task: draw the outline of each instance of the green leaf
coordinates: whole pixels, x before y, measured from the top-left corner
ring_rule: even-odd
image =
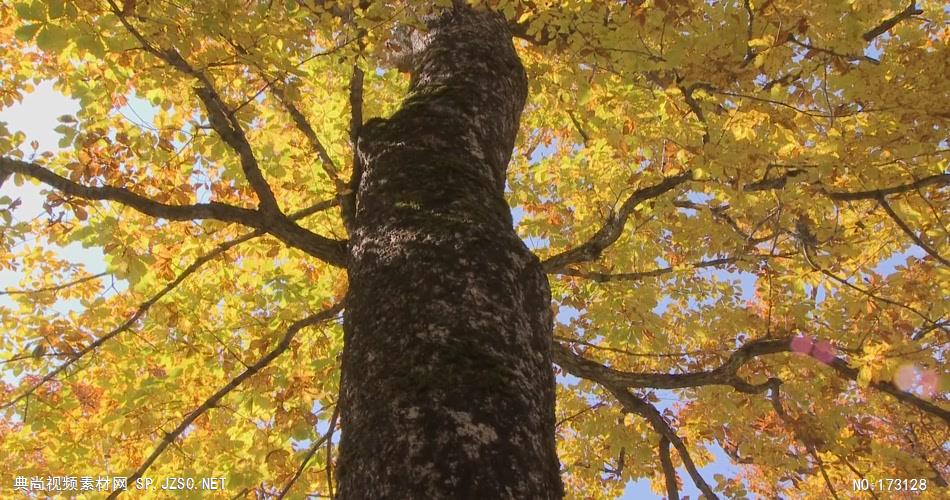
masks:
[[[15,7],[17,14],[21,19],[35,21],[41,21],[45,20],[45,16],[40,4],[37,2],[22,2],[15,5]]]
[[[76,38],[76,44],[79,49],[88,51],[99,57],[103,57],[106,53],[106,49],[105,45],[99,36],[93,33],[83,33]]]
[[[46,52],[60,52],[68,45],[69,41],[66,30],[58,26],[52,25],[45,25],[36,38],[36,43],[39,48]]]
[[[19,27],[15,30],[15,37],[19,40],[25,42],[31,41],[34,37],[39,29],[45,24],[41,23],[38,23],[36,24],[31,24],[23,25]]]
[[[47,11],[50,19],[56,19],[63,16],[65,12],[65,2],[62,0],[48,0]]]

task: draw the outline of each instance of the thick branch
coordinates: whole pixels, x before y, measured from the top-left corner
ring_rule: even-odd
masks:
[[[67,195],[94,201],[114,201],[130,207],[144,214],[154,217],[177,221],[183,221],[199,219],[213,219],[241,224],[250,227],[260,227],[256,211],[217,202],[203,203],[188,205],[168,205],[137,194],[126,188],[110,186],[95,187],[79,184],[57,174],[37,164],[0,156],[0,176],[7,172],[17,173],[40,181]]]
[[[916,8],[916,1],[911,1],[911,3],[901,12],[885,20],[879,25],[864,33],[862,37],[865,41],[869,42],[886,32],[902,21],[915,15],[918,15],[923,13],[922,9]]]
[[[764,339],[750,342],[733,352],[724,364],[713,370],[677,374],[661,373],[638,373],[616,370],[573,353],[566,347],[559,343],[554,344],[554,358],[555,362],[576,376],[606,384],[613,384],[633,388],[675,389],[713,385],[729,385],[743,392],[759,392],[766,388],[743,382],[736,374],[739,368],[748,360],[758,356],[790,351],[790,338],[783,339]]]
[[[0,178],[12,173],[17,173],[40,181],[70,196],[97,201],[114,201],[130,207],[149,216],[177,221],[184,221],[200,219],[212,219],[239,224],[269,233],[289,245],[299,249],[332,265],[343,267],[346,261],[345,242],[327,238],[303,228],[282,214],[273,217],[258,211],[215,202],[186,205],[171,205],[158,202],[121,187],[108,186],[96,187],[79,184],[57,174],[37,164],[0,156]]]
[[[572,352],[558,341],[553,344],[554,361],[573,375],[605,385],[631,388],[679,389],[715,385],[731,386],[742,393],[759,393],[769,388],[771,381],[760,384],[750,384],[738,377],[737,372],[749,360],[763,355],[792,352],[790,337],[779,339],[762,339],[750,341],[738,349],[719,367],[705,371],[682,373],[645,373],[627,372],[607,367],[602,364],[585,358]],[[898,388],[892,382],[871,382],[870,387],[891,395],[902,402],[950,423],[950,411]],[[852,367],[843,359],[836,357],[829,364],[838,375],[849,380],[857,380],[858,370]]]
[[[274,220],[266,220],[266,216],[261,222],[260,228],[290,246],[301,250],[331,265],[339,267],[345,267],[347,258],[345,241],[331,239],[317,234],[297,224],[290,218],[281,216]]]
[[[618,211],[611,213],[604,225],[586,242],[572,249],[564,251],[545,260],[542,264],[547,273],[558,273],[570,264],[594,260],[598,258],[606,248],[618,240],[622,233],[626,222],[635,209],[639,204],[662,195],[691,179],[691,172],[688,171],[679,175],[667,178],[655,185],[637,190],[623,203]]]
[[[671,459],[670,452],[670,440],[665,436],[661,436],[658,447],[659,458],[663,469],[667,491],[668,500],[679,500],[679,496],[676,472]]]
[[[208,398],[198,407],[187,415],[174,430],[166,434],[147,459],[127,478],[130,484],[142,476],[167,447],[172,443],[199,417],[208,410],[216,406],[218,402],[243,382],[267,366],[276,358],[288,349],[293,338],[302,329],[334,318],[342,308],[342,303],[331,306],[324,310],[297,321],[290,326],[275,348],[269,352]],[[113,499],[119,496],[124,490],[114,490],[108,498]]]
[[[586,278],[600,283],[616,281],[637,281],[647,278],[651,278],[669,274],[679,269],[675,267],[669,267],[654,269],[649,271],[645,271],[625,273],[602,273],[598,272],[581,270],[572,267],[568,267],[557,273],[560,274]],[[710,267],[717,267],[735,263],[741,260],[739,257],[726,257],[724,258],[714,259],[707,261],[701,261],[685,266],[691,269],[698,269]]]

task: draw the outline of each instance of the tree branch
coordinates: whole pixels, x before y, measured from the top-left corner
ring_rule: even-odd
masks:
[[[74,354],[62,364],[58,366],[20,395],[8,402],[0,404],[0,409],[11,406],[31,395],[40,387],[56,377],[89,353],[95,350],[109,340],[130,329],[152,306],[205,264],[234,247],[266,233],[262,230],[255,230],[235,239],[220,244],[213,250],[199,257],[190,265],[181,272],[177,277],[149,299],[139,305],[135,312],[124,322]],[[293,218],[301,218],[332,206],[332,202],[322,202],[293,214]]]
[[[705,86],[702,84],[694,84],[686,87],[677,85],[679,89],[682,93],[685,101],[691,111],[701,123],[703,127],[702,143],[707,145],[710,139],[708,122],[700,104],[693,96],[693,92],[698,89]]]
[[[890,382],[876,381],[871,381],[868,386],[890,395],[904,403],[913,406],[942,420],[947,424],[950,424],[950,411],[944,409],[939,406],[900,389]],[[851,366],[845,361],[837,357],[829,364],[839,376],[853,381],[857,381],[859,371]]]
[[[141,304],[129,318],[117,327],[100,337],[76,353],[62,364],[58,366],[20,395],[8,402],[0,404],[0,409],[8,407],[31,395],[41,386],[53,379],[89,353],[95,350],[109,340],[130,329],[153,305],[206,263],[231,248],[261,234],[253,232],[246,235],[219,245],[215,250],[198,258],[156,294]]]
[[[62,284],[30,290],[6,290],[0,291],[0,295],[14,295],[29,294],[29,295],[47,292],[53,292],[62,290],[82,283],[100,278],[111,274],[107,272],[101,272],[99,273],[85,276]]]
[[[568,348],[557,342],[553,346],[554,361],[574,375],[605,384],[613,384],[633,388],[677,389],[713,385],[724,385],[731,386],[743,392],[755,393],[764,390],[768,386],[747,384],[736,375],[739,368],[750,359],[764,355],[791,351],[790,345],[791,337],[782,339],[762,339],[749,342],[732,353],[720,367],[706,371],[673,374],[665,373],[638,373],[615,370],[571,352]]]
[[[796,422],[791,418],[785,410],[781,401],[780,388],[782,381],[776,378],[770,380],[771,382],[769,398],[776,413],[785,424],[792,432],[792,434],[804,444],[809,453],[815,461],[829,491],[832,497],[836,500],[839,498],[825,468],[823,460],[819,457],[817,446],[813,440],[809,438],[798,430]]]
[[[902,193],[914,190],[931,185],[935,185],[942,186],[950,184],[950,174],[946,173],[942,173],[926,177],[911,183],[865,191],[853,192],[838,192],[823,190],[823,193],[831,199],[842,201],[869,200],[877,200],[881,196]]]
[[[572,249],[566,250],[545,260],[542,264],[544,269],[548,273],[558,273],[570,264],[594,260],[598,258],[606,248],[618,240],[623,231],[626,221],[640,203],[660,196],[691,179],[692,173],[688,171],[673,177],[668,177],[658,184],[636,190],[621,206],[619,210],[610,214],[602,227],[586,242]]]
[[[350,142],[353,153],[352,158],[353,167],[349,181],[349,187],[348,192],[341,207],[345,223],[349,226],[353,225],[356,214],[356,198],[363,172],[362,160],[358,152],[357,146],[363,123],[363,95],[364,73],[358,65],[354,64],[349,85],[350,123]]]
[[[659,411],[652,405],[631,393],[625,388],[612,385],[605,385],[621,404],[625,411],[638,414],[643,417],[651,424],[655,431],[668,440],[676,448],[687,471],[697,487],[701,491],[710,499],[719,499],[712,489],[699,473],[685,445]]]
[[[173,48],[163,49],[154,46],[131,24],[121,9],[112,0],[108,0],[111,9],[128,32],[142,44],[144,49],[177,70],[196,79],[200,85],[195,90],[207,113],[211,127],[232,150],[238,155],[245,177],[259,198],[261,211],[266,215],[273,216],[281,214],[275,195],[263,175],[242,127],[233,111],[229,109],[215,89],[209,77],[194,68]]]
[[[802,47],[813,51],[825,53],[835,57],[843,58],[849,61],[866,61],[876,65],[880,64],[879,59],[864,55],[840,53],[830,49],[814,46],[807,42],[802,41],[789,34],[787,41]]]
[[[208,410],[216,406],[218,402],[243,382],[267,366],[276,358],[289,348],[291,341],[298,332],[306,327],[315,325],[332,319],[342,308],[342,303],[338,303],[322,311],[295,322],[289,327],[275,348],[270,351],[251,366],[247,368],[236,377],[209,397],[198,407],[187,415],[173,431],[167,433],[149,456],[127,479],[128,483],[132,483],[143,475],[168,446],[172,443],[199,417]],[[124,490],[115,490],[109,495],[108,499],[113,499],[119,496]]]
[[[751,232],[747,233],[741,228],[736,220],[726,212],[730,209],[730,205],[726,204],[715,206],[694,203],[687,200],[674,200],[673,204],[675,207],[696,210],[708,210],[714,219],[718,219],[724,222],[749,245],[754,245],[768,241],[772,239],[776,236],[774,233],[763,237],[755,237],[754,235],[762,225],[770,219],[773,215],[768,216],[764,220],[759,222]]]
[[[933,248],[920,238],[893,209],[886,199],[884,195],[879,195],[878,202],[883,209],[898,226],[920,247],[927,253],[944,265],[950,267],[950,261],[943,257]]]
[[[283,214],[273,217],[258,211],[215,202],[186,205],[168,205],[137,194],[125,188],[110,186],[95,187],[79,184],[57,174],[37,164],[0,156],[0,177],[16,173],[38,180],[68,195],[89,200],[118,202],[149,216],[177,221],[184,221],[200,219],[212,219],[239,224],[271,234],[285,243],[299,249],[332,265],[343,267],[346,262],[345,242],[324,237],[301,227]]]
[[[911,1],[908,7],[899,13],[885,20],[880,24],[864,33],[862,37],[865,41],[869,42],[886,32],[902,21],[915,15],[923,14],[923,10],[916,8],[916,1]]]
[[[679,500],[679,496],[676,471],[673,465],[670,454],[670,441],[665,435],[661,435],[658,447],[659,458],[664,472],[668,500]]]
[[[79,184],[57,174],[37,164],[0,156],[0,177],[5,173],[17,173],[40,181],[67,195],[94,201],[114,201],[130,207],[149,216],[176,221],[183,221],[199,219],[212,219],[236,223],[251,227],[260,227],[256,211],[217,202],[203,203],[188,205],[168,205],[137,194],[126,188],[110,186],[95,187]]]
[[[325,436],[326,460],[326,471],[328,492],[331,499],[334,498],[333,475],[333,471],[332,448],[333,444],[332,439],[336,426],[337,409],[340,407],[338,402],[330,421],[328,425],[328,429]]]
[[[553,361],[575,376],[593,381],[605,386],[632,388],[678,389],[715,385],[730,386],[740,392],[752,394],[761,392],[771,387],[771,380],[761,384],[751,384],[738,377],[737,372],[745,363],[754,358],[765,355],[792,352],[790,337],[775,339],[761,339],[750,341],[732,353],[722,365],[711,370],[683,373],[643,373],[629,372],[613,369],[574,353],[559,342],[555,342],[552,347]],[[870,387],[890,395],[902,402],[950,423],[950,411],[898,388],[892,382],[871,382]],[[828,364],[840,377],[857,381],[858,371],[841,358],[836,357]]]
[[[637,281],[647,278],[651,278],[669,274],[681,268],[673,267],[660,268],[646,271],[623,273],[604,273],[582,270],[571,267],[567,267],[556,274],[587,278],[596,282],[602,283],[616,281]],[[693,269],[698,269],[710,267],[717,267],[735,263],[741,260],[739,257],[725,257],[706,261],[701,261],[690,264],[686,267]]]
[[[309,462],[319,449],[325,442],[329,445],[332,439],[339,411],[339,402],[335,407],[329,423],[329,427],[327,431],[321,439],[314,443],[312,445],[290,480],[286,483],[277,496],[278,499],[282,499],[290,490],[305,470]],[[332,484],[329,489],[332,491]]]
[[[743,188],[743,192],[754,192],[768,190],[783,189],[789,180],[800,175],[805,173],[805,170],[796,168],[792,168],[779,177],[772,178],[768,178],[747,184]]]
[[[947,331],[946,325],[932,319],[917,309],[906,304],[876,294],[868,290],[858,286],[818,265],[811,261],[811,258],[805,253],[806,258],[811,266],[824,275],[839,283],[868,297],[876,301],[903,309],[913,314],[922,319],[928,324],[928,328],[932,327],[930,331],[934,329],[939,329],[945,332]]]
[[[299,109],[291,102],[286,97],[284,93],[281,89],[275,87],[272,91],[280,103],[284,106],[297,128],[305,137],[310,145],[311,149],[316,153],[325,172],[333,182],[339,192],[345,191],[345,185],[339,176],[338,169],[307,119]]]

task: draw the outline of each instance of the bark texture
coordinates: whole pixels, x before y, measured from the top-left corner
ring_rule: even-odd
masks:
[[[539,262],[516,235],[504,196],[506,173],[527,91],[527,81],[503,17],[458,6],[430,19],[427,32],[415,37],[411,89],[400,110],[387,120],[373,119],[363,126],[357,146],[364,168],[359,184],[348,266],[350,289],[346,305],[341,406],[342,430],[338,476],[339,498],[560,498],[562,493],[554,434],[555,384],[551,361],[551,320],[549,284]]]

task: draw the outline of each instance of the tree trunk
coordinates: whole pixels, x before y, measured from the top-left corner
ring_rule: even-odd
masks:
[[[504,194],[506,173],[527,92],[526,78],[503,17],[458,6],[430,19],[427,33],[416,37],[410,94],[392,118],[370,120],[362,129],[357,147],[363,167],[356,200],[356,211],[350,243],[349,294],[346,302],[341,405],[342,431],[338,480],[339,498],[560,498],[562,493],[554,434],[555,385],[550,352],[552,321],[548,283],[539,262],[516,235]]]

